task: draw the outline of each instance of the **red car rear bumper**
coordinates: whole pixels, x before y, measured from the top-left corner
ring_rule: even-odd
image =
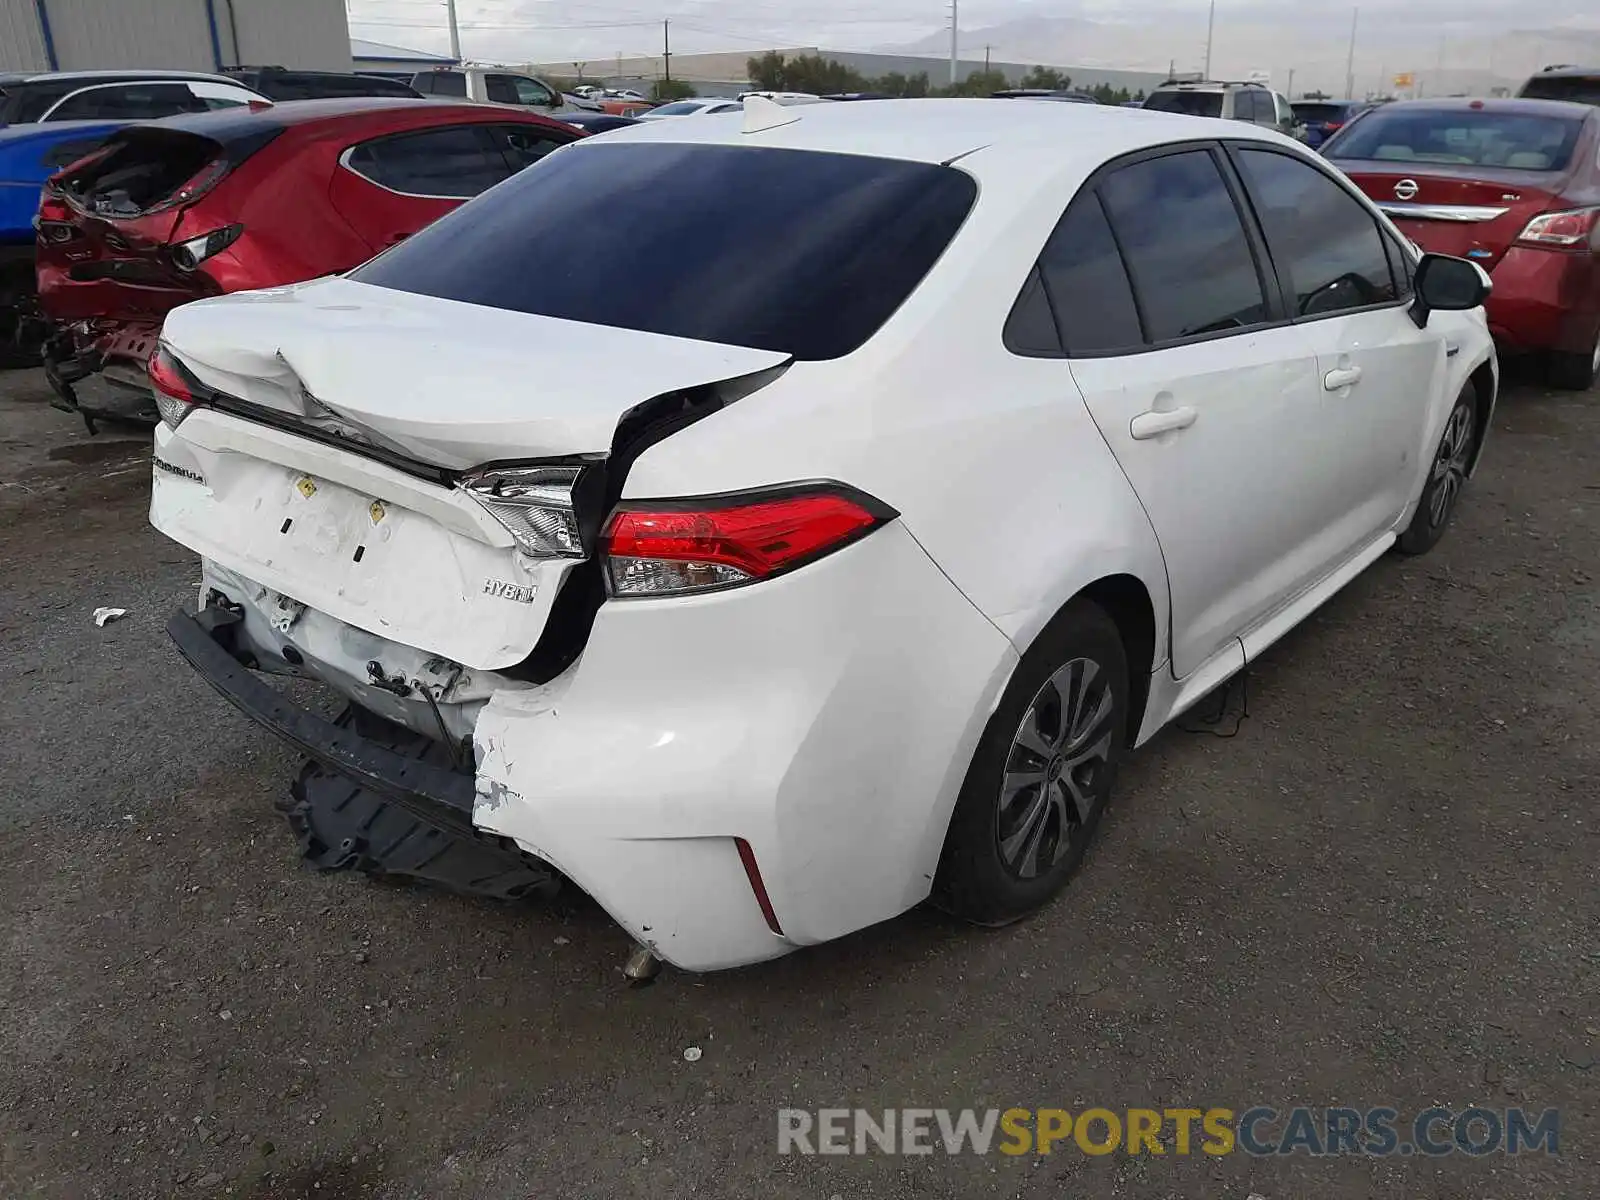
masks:
[[[1489,325],[1497,342],[1508,351],[1557,351],[1587,354],[1594,346],[1600,322],[1600,255],[1574,254],[1513,245],[1492,271],[1493,291],[1486,308]]]

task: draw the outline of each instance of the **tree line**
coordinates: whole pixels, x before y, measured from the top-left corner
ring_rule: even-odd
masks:
[[[748,59],[747,70],[753,87],[760,90],[789,91],[822,95],[859,92],[881,93],[896,97],[982,97],[1014,86],[1052,90],[1070,90],[1071,77],[1057,68],[1035,65],[1013,86],[1000,70],[975,70],[953,85],[933,86],[927,71],[908,74],[895,71],[874,78],[842,63],[813,54],[790,57],[771,51]],[[1113,104],[1146,98],[1142,89],[1133,94],[1125,87],[1114,88],[1103,82],[1084,91],[1102,103]]]

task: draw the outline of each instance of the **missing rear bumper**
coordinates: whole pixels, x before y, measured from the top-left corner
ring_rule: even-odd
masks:
[[[251,672],[234,640],[242,616],[215,603],[195,614],[180,610],[168,622],[169,637],[200,676],[245,715],[308,756],[283,808],[310,864],[322,870],[355,869],[371,874],[420,880],[463,893],[507,900],[553,893],[562,881],[556,870],[500,837],[478,831],[472,821],[476,777],[451,767],[446,746],[352,706],[332,722],[294,704]]]

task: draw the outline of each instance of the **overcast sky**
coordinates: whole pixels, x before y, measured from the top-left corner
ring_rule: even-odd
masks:
[[[558,61],[661,52],[662,17],[671,17],[674,51],[747,50],[753,53],[772,46],[819,45],[827,48],[865,50],[915,41],[948,26],[948,0],[634,0],[457,0],[463,50],[466,57],[504,61]],[[1514,30],[1600,29],[1600,3],[1595,0],[1546,0],[1531,9],[1496,0],[1360,0],[1362,25],[1379,40],[1389,30],[1449,39],[1483,39]],[[1079,18],[1126,25],[1149,23],[1149,39],[1176,43],[1159,54],[1183,56],[1206,15],[1206,0],[961,0],[961,29],[974,30],[1025,17]],[[430,51],[448,50],[444,0],[346,0],[354,36]],[[1218,0],[1216,39],[1223,45],[1231,28],[1260,32],[1281,24],[1287,37],[1301,38],[1321,25],[1333,32],[1349,28],[1349,3],[1304,5],[1275,0]]]

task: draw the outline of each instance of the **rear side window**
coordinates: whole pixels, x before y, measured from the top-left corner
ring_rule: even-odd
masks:
[[[142,120],[193,112],[206,112],[210,106],[182,83],[157,83],[97,86],[68,97],[50,115],[50,121],[90,119],[123,120]]]
[[[1364,206],[1320,170],[1286,154],[1242,148],[1236,155],[1275,263],[1288,277],[1295,315],[1312,316],[1389,303],[1399,298],[1378,224]]]
[[[974,179],[955,167],[865,156],[762,147],[663,143],[611,144],[600,138],[556,155],[428,227],[351,274],[364,283],[501,309],[787,353],[806,361],[847,355],[871,337],[916,288],[959,229],[977,196]]]
[[[417,90],[431,94],[446,96],[463,97],[467,96],[466,78],[462,73],[445,71],[427,73],[418,77],[416,84]]]
[[[1583,119],[1534,113],[1462,108],[1393,108],[1386,106],[1374,110],[1347,128],[1339,139],[1328,147],[1329,157],[1405,163],[1410,162],[1492,167],[1537,171],[1565,170],[1583,127]]]
[[[484,126],[456,125],[392,136],[356,145],[348,150],[343,161],[350,170],[391,191],[420,197],[443,198],[468,198],[481,193],[507,177],[512,170]]]
[[[1098,188],[1139,299],[1149,340],[1159,342],[1242,328],[1265,321],[1269,317],[1262,285],[1238,210],[1210,151],[1198,150],[1166,155],[1118,168]]]
[[[1137,349],[1144,340],[1131,285],[1099,198],[1091,191],[1072,202],[1047,242],[1038,263],[1041,290],[1058,328],[1060,347],[1073,357]],[[1018,353],[1031,354],[1013,334],[1027,334],[1025,323],[1014,329],[1008,321],[1007,344]],[[1029,319],[1022,303],[1013,311],[1013,321],[1025,322]],[[1037,342],[1038,334],[1027,335]]]
[[[1155,91],[1144,101],[1147,109],[1197,116],[1220,117],[1223,112],[1223,96],[1221,92]]]

